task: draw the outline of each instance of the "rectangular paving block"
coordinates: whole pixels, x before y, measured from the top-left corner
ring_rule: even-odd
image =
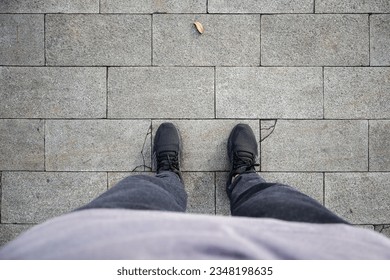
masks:
[[[206,13],[206,6],[207,0],[167,0],[163,1],[159,0],[101,0],[101,12],[104,13]]]
[[[315,12],[318,13],[390,13],[390,1],[386,0],[344,0],[342,1],[338,0],[315,0]]]
[[[0,9],[1,13],[99,13],[99,0],[68,0],[64,1],[50,0],[33,0],[35,1],[27,0],[0,0]]]
[[[244,66],[257,66],[260,62],[260,15],[208,15],[204,14],[188,15],[171,14],[169,15],[153,15],[153,64],[160,66],[233,66],[237,65]],[[203,34],[199,34],[193,22],[198,22],[202,24],[204,30]]]
[[[226,190],[226,184],[228,177],[229,172],[216,172],[215,178],[216,180],[215,184],[216,192],[216,206],[215,204],[216,211],[216,215],[229,216],[231,215],[230,205],[230,201],[227,195]]]
[[[324,15],[320,14],[292,15],[263,15],[261,18],[261,65],[274,66],[357,66],[369,64],[369,38],[368,15],[334,15],[330,14]]]
[[[238,122],[234,120],[168,120],[176,125],[180,133],[182,141],[183,147],[181,167],[183,171],[229,171],[229,163],[227,155],[227,141],[231,131]],[[258,140],[259,134],[259,122],[254,120],[241,120],[240,122],[249,124],[253,130],[256,137]],[[153,136],[161,123],[166,122],[161,120],[162,121],[153,121]]]
[[[32,224],[0,224],[0,246],[2,246],[14,239],[18,236],[23,232],[27,230],[33,226]]]
[[[183,177],[185,188],[188,194],[187,207],[187,211],[185,211],[189,213],[204,214],[215,215],[215,182],[214,173],[210,172],[184,172]]]
[[[303,68],[283,67],[244,67],[230,68],[217,68],[216,77],[216,113],[218,118],[323,118],[323,108],[322,69],[307,67]]]
[[[390,187],[388,183],[390,180],[390,173],[330,173],[325,175],[325,206],[348,221],[357,224],[381,224],[390,223],[390,219],[388,214],[390,210]]]
[[[390,171],[390,120],[380,120],[376,121],[369,121],[369,165],[370,171]]]
[[[214,118],[214,69],[210,67],[144,67],[124,68],[120,68],[110,68],[108,78],[109,89],[108,106],[108,116],[111,118]]]
[[[185,211],[189,213],[206,214],[215,215],[215,190],[214,173],[210,172],[182,172],[184,183],[185,189],[188,195],[187,204],[187,211]],[[109,172],[108,177],[109,187],[112,187],[121,180],[129,176],[140,175],[154,176],[155,172]]]
[[[350,119],[365,119],[390,118],[390,68],[378,67],[345,67],[347,68],[338,67],[336,68],[325,68],[324,73],[324,104],[325,118]]]
[[[305,194],[315,199],[320,203],[323,204],[323,173],[293,173],[271,172],[261,172],[257,173],[262,177],[268,182],[273,183],[273,182],[277,183],[286,184],[294,187]],[[230,202],[226,193],[226,181],[228,177],[228,172],[216,172],[216,214],[221,215],[230,216]]]
[[[370,18],[370,65],[377,66],[390,66],[390,14],[384,14],[382,15],[371,15]],[[390,0],[388,4],[390,8]]]
[[[48,65],[96,66],[107,65],[130,66],[147,65],[151,64],[151,15],[118,15],[88,14],[56,15],[52,14],[46,16],[46,56]]]
[[[46,123],[46,140],[45,144],[46,166],[46,170],[51,171],[131,171],[139,166],[145,165],[150,166],[150,121],[146,120],[60,120],[51,120]]]
[[[239,1],[235,0],[208,0],[208,13],[257,13],[261,14],[278,13],[313,13],[313,0],[277,0],[279,1],[271,0],[243,0]]]
[[[67,213],[89,202],[107,189],[107,173],[101,173],[55,172],[4,172],[2,181],[3,183],[3,191],[1,217],[3,223],[38,223],[56,216]]]
[[[0,104],[0,118],[102,118],[106,116],[106,68],[78,68],[70,67],[64,68],[48,67],[0,67],[0,98],[2,101]]]
[[[44,122],[41,120],[28,120],[6,119],[0,119],[0,170],[44,170]]]
[[[45,61],[44,56],[44,15],[22,15],[0,14],[0,65],[44,65]]]
[[[327,120],[278,120],[271,134],[261,142],[261,171],[309,171],[313,172],[330,171],[368,171],[368,121],[345,121],[341,120],[337,121]]]

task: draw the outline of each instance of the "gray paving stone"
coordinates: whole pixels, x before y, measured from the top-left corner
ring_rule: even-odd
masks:
[[[46,15],[46,55],[48,65],[71,65],[75,66],[88,65],[94,66],[105,65],[130,66],[147,65],[151,65],[151,16],[147,15],[94,15],[90,14],[82,15],[79,14],[75,15]]]
[[[337,0],[315,0],[315,9],[316,13],[390,13],[390,2],[387,0],[345,0],[341,1]]]
[[[0,14],[0,65],[44,65],[44,15],[20,15]]]
[[[208,214],[215,215],[215,190],[214,173],[210,172],[183,172],[183,178],[186,191],[188,195],[187,206],[187,211],[185,212],[191,213],[204,214]],[[117,172],[111,173],[111,171],[108,175],[109,188],[113,186],[118,182],[128,176],[137,175],[141,174],[146,175],[154,176],[155,172],[131,172],[133,173],[127,172],[125,173],[121,172]]]
[[[390,194],[389,187],[390,173],[331,173],[325,175],[325,204],[328,208],[352,223],[359,224],[384,224],[389,223],[389,218],[388,214],[390,210]]]
[[[262,171],[309,171],[313,172],[318,171],[368,171],[368,122],[359,120],[353,121],[309,120],[278,120],[276,126],[271,135],[261,143],[261,165]]]
[[[3,172],[3,197],[1,213],[3,223],[38,223],[50,218],[66,213],[89,202],[107,189],[107,174],[103,173],[53,172]]]
[[[216,211],[216,215],[229,216],[231,215],[230,206],[230,202],[226,192],[226,183],[228,176],[228,172],[216,172],[216,183],[215,181],[216,189],[216,207],[215,205]]]
[[[357,66],[369,64],[369,38],[368,15],[323,15],[319,14],[311,15],[310,14],[302,15],[297,14],[295,15],[263,15],[261,18],[261,64],[273,66]]]
[[[46,170],[51,171],[131,171],[139,166],[145,165],[150,166],[150,121],[146,120],[68,120],[51,120],[46,122]]]
[[[48,0],[33,0],[35,1],[27,0],[1,0],[0,5],[0,9],[1,13],[99,13],[99,0],[68,0],[64,1]]]
[[[103,68],[75,68],[71,67],[67,68],[45,67],[0,67],[0,98],[2,101],[0,104],[0,118],[102,118],[106,116],[106,70]]]
[[[230,68],[217,68],[216,79],[216,113],[218,118],[322,118],[323,116],[323,108],[322,69],[306,67],[304,68],[282,67],[242,67]]]
[[[377,66],[390,66],[390,14],[384,14],[382,15],[371,15],[370,18],[370,64]],[[390,8],[390,0],[388,4]]]
[[[153,15],[153,64],[161,66],[236,66],[257,66],[260,62],[260,15],[208,15],[204,14],[190,15],[175,15]],[[195,21],[201,22],[205,30],[203,34],[199,34],[194,25]]]
[[[10,241],[14,239],[23,232],[27,230],[34,225],[30,224],[0,224],[0,246],[4,245]]]
[[[379,120],[377,121],[370,121],[369,124],[369,165],[370,171],[390,171],[390,120]]]
[[[323,204],[323,189],[324,185],[323,178],[323,173],[292,173],[270,172],[262,172],[258,174],[263,177],[267,182],[275,182],[283,184],[289,185],[295,188],[299,191],[313,198],[319,202],[319,203]]]
[[[188,194],[187,208],[187,212],[189,213],[206,214],[215,215],[215,188],[214,173],[210,172],[184,172],[183,177],[185,188]]]
[[[109,85],[108,114],[110,118],[214,118],[214,69],[202,67],[146,67],[124,68],[109,68]]]
[[[388,238],[390,238],[390,225],[375,225],[374,227],[375,231],[376,231],[382,234]]]
[[[324,102],[325,118],[348,119],[365,119],[390,118],[390,95],[388,94],[390,90],[390,68],[378,67],[345,67],[347,68],[338,67],[336,68],[325,68],[324,73]]]
[[[279,1],[271,0],[243,0],[239,1],[233,0],[208,0],[208,12],[213,13],[257,13],[261,14],[278,13],[313,13],[313,1],[309,0],[277,0]]]
[[[232,129],[238,122],[234,120],[167,120],[174,123],[178,128],[181,135],[183,146],[183,150],[182,171],[229,171],[229,164],[226,150],[228,138]],[[252,128],[258,140],[259,132],[259,122],[254,120],[241,120],[240,122],[249,124]],[[158,128],[158,126],[164,121],[153,121],[153,135]]]
[[[0,170],[44,170],[44,128],[43,121],[39,120],[27,120],[5,119],[0,119]]]
[[[206,0],[164,0],[166,1],[157,0],[101,0],[101,12],[104,13],[206,13]]]

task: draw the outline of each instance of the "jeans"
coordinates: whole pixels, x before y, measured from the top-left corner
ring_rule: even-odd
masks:
[[[315,200],[291,187],[286,185],[275,183],[268,183],[256,173],[240,174],[227,189],[231,205],[231,212],[232,216],[241,216],[263,218],[273,218],[287,221],[317,223],[348,223],[336,215]],[[187,197],[183,183],[175,173],[167,171],[154,176],[138,175],[134,176],[130,176],[122,180],[113,187],[88,204],[76,210],[99,208],[117,208],[147,210],[175,211],[182,212],[186,211]]]

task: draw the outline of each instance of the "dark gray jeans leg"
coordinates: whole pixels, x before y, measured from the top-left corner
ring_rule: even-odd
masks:
[[[316,223],[348,223],[333,213],[315,200],[291,187],[286,185],[275,183],[268,183],[256,173],[241,174],[227,189],[231,190],[230,196],[231,206],[231,212],[233,216],[261,217],[266,218],[272,218],[289,221]]]
[[[186,210],[187,198],[183,183],[175,173],[167,171],[154,176],[140,175],[130,176],[120,181],[113,187],[86,205],[76,210],[80,210],[96,208],[120,208],[127,209],[150,210],[176,211],[183,212]]]

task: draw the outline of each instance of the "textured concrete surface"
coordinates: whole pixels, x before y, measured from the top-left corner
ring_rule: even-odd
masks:
[[[33,15],[22,15],[0,14],[0,65],[44,65],[44,16],[39,14]]]
[[[377,173],[333,173],[325,174],[325,183],[326,187],[325,196],[325,205],[330,209],[350,222],[358,224],[368,224],[372,223],[377,224],[387,223],[390,209],[389,199],[390,199],[389,185],[390,173]]]
[[[390,2],[387,0],[345,0],[341,1],[337,0],[315,0],[315,11],[319,13],[390,13]]]
[[[181,0],[66,0],[1,0],[0,5],[0,164],[1,192],[0,244],[7,242],[29,227],[53,216],[65,213],[91,199],[125,176],[136,174],[154,174],[151,170],[153,133],[163,121],[171,120],[179,127],[183,141],[183,165],[185,186],[189,196],[187,213],[230,215],[229,202],[225,192],[226,177],[229,170],[226,152],[227,137],[234,125],[240,122],[249,123],[255,132],[259,145],[259,172],[266,180],[290,184],[324,204],[357,226],[375,230],[390,237],[390,201],[388,186],[390,170],[390,109],[389,104],[390,80],[390,2],[386,0],[278,0]],[[205,31],[201,35],[194,26],[195,20],[203,25]]]
[[[31,171],[35,170],[44,170],[44,122],[40,120],[10,119],[0,119],[0,166],[1,170],[27,170]]]
[[[370,171],[388,171],[390,168],[390,121],[386,120],[379,120],[375,121],[370,121],[369,126],[370,139],[369,150],[370,155],[369,162]]]
[[[280,66],[284,65],[293,66],[360,66],[369,64],[369,40],[368,15],[309,15],[311,14],[297,15],[264,15],[261,19],[261,64],[267,66]]]
[[[370,47],[371,48],[370,53],[371,54],[370,59],[371,65],[380,66],[390,66],[390,60],[389,56],[390,50],[390,14],[386,14],[382,15],[370,15],[370,30],[371,34]],[[390,0],[388,3],[390,11]]]
[[[77,68],[71,67],[67,68],[27,67],[0,67],[0,97],[0,117],[5,118],[102,118],[106,117],[106,81],[105,83],[106,72],[106,68]]]
[[[48,65],[60,65],[58,66],[71,65],[77,66],[84,65],[94,66],[101,65],[146,65],[150,64],[151,58],[151,16],[147,15],[101,15],[103,14],[65,15],[46,15],[46,55]]]
[[[292,172],[307,171],[313,172],[318,171],[368,171],[368,122],[359,120],[353,121],[341,121],[323,120],[319,121],[303,120],[279,120],[272,134],[267,138],[263,140],[261,147],[261,162],[262,170],[267,171],[288,171]]]
[[[2,222],[9,223],[38,223],[50,218],[69,212],[85,204],[107,189],[107,175],[104,173],[70,173],[62,172],[58,173],[52,172],[3,172],[2,177],[2,203],[1,216]]]
[[[210,67],[195,67],[191,68],[183,67],[144,67],[124,68],[109,68],[108,79],[109,86],[108,93],[108,114],[110,118],[214,118],[214,69]]]
[[[101,12],[106,13],[205,13],[207,8],[207,0],[166,0],[164,1],[158,0],[102,0],[100,2]]]
[[[324,70],[324,102],[325,118],[334,119],[375,119],[390,118],[390,68],[380,67],[340,67],[330,68],[326,67]]]
[[[153,15],[153,64],[160,66],[177,66],[181,65],[192,66],[258,66],[260,62],[259,54],[260,50],[259,46],[260,42],[260,15],[207,15],[203,14],[189,15]],[[194,25],[195,21],[201,22],[205,30],[204,34],[199,34]]]
[[[261,14],[276,13],[313,13],[313,1],[309,0],[281,0],[277,1],[273,0],[249,0],[245,1],[227,0],[208,0],[209,10],[210,13],[257,13]]]
[[[132,170],[141,165],[150,165],[150,144],[145,144],[150,138],[149,130],[150,128],[150,122],[145,120],[136,121],[132,120],[93,120],[81,121],[51,120],[46,123],[45,151],[46,161],[46,169],[50,171],[121,171]]]
[[[298,119],[305,118],[323,118],[323,112],[322,71],[321,67],[313,68],[308,67],[302,68],[278,67],[266,68],[268,67],[233,67],[221,67],[217,69],[216,80],[216,112],[218,118],[294,118]]]

